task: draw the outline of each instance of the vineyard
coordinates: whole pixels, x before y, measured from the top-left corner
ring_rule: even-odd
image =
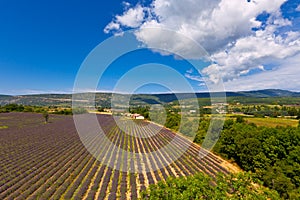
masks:
[[[168,163],[172,158],[172,152],[168,153],[161,152],[157,158],[151,157],[144,159],[137,157],[138,153],[148,153],[164,147],[174,138],[175,134],[168,129],[157,127],[158,133],[154,135],[148,127],[148,122],[140,122],[140,126],[127,127],[131,134],[127,134],[118,127],[114,119],[109,115],[97,115],[98,120],[106,136],[112,143],[99,143],[90,138],[91,146],[98,148],[102,158],[112,166],[117,166],[121,169],[137,168],[136,173],[124,170],[118,170],[104,165],[88,152],[82,143],[77,133],[72,116],[51,115],[48,123],[44,123],[43,115],[30,113],[1,113],[0,118],[0,126],[8,127],[0,130],[0,199],[137,199],[141,191],[146,189],[149,184],[153,184],[170,176],[176,177],[187,176],[200,172],[207,174],[214,177],[219,173],[229,174],[228,169],[223,165],[224,161],[211,154],[201,158],[199,154],[200,147],[194,144],[190,145],[187,151],[174,162],[169,165],[154,171],[150,169],[157,169],[160,163]],[[181,137],[175,141],[175,146],[179,149],[189,142]],[[135,153],[135,157],[122,153],[120,149]]]

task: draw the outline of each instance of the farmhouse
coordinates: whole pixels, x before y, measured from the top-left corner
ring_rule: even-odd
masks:
[[[135,119],[144,119],[144,116],[143,116],[139,114],[133,114],[131,117]]]

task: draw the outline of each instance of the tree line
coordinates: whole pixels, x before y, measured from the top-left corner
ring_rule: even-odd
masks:
[[[251,106],[246,106],[238,107],[234,107],[230,110],[233,112],[241,112],[248,115],[253,115],[256,117],[266,117],[264,116],[271,117],[276,117],[274,118],[281,116],[281,117],[290,116],[297,117],[295,118],[300,119],[300,108],[296,108],[295,106],[280,106],[258,105],[255,105]]]
[[[28,105],[10,104],[6,104],[8,105],[0,106],[0,113],[15,112],[26,112],[41,113],[45,113],[45,112],[53,114],[67,115],[78,114],[87,113],[87,110],[84,108],[78,108],[74,109],[70,108],[62,108],[55,106],[34,106]]]

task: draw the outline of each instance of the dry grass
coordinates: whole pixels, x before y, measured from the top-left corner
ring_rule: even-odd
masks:
[[[245,120],[249,123],[253,123],[257,125],[258,126],[274,127],[279,126],[284,126],[284,127],[288,126],[297,127],[299,122],[299,121],[294,119],[276,118],[245,118]]]

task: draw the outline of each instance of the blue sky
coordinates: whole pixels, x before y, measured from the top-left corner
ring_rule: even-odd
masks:
[[[296,47],[299,42],[300,20],[300,0],[295,0],[270,2],[270,5],[262,4],[250,2],[249,17],[238,21],[234,21],[236,17],[229,18],[232,10],[223,10],[228,0],[219,1],[215,0],[201,4],[197,1],[190,0],[188,4],[183,6],[177,1],[170,0],[142,1],[69,1],[48,0],[44,1],[31,0],[23,1],[0,1],[0,67],[1,71],[0,88],[0,94],[63,93],[71,93],[77,72],[87,55],[100,43],[115,34],[120,35],[124,31],[134,28],[136,37],[147,46],[158,40],[145,32],[144,27],[154,23],[155,26],[162,26],[184,34],[200,43],[208,52],[215,64],[203,64],[201,74],[207,77],[207,81],[215,81],[215,68],[223,78],[226,90],[246,90],[272,88],[295,90],[300,86],[299,82],[295,76],[299,72],[298,61],[300,50]],[[184,60],[175,58],[171,55],[165,55],[161,52],[154,53],[149,50],[141,50],[121,57],[114,62],[105,73],[98,87],[100,91],[112,91],[115,83],[129,70],[138,65],[153,62],[170,66],[176,70],[185,77],[196,91],[201,91],[206,89],[197,70],[191,70],[192,66]],[[260,57],[251,56],[251,60],[243,55],[255,55],[256,48],[244,41],[257,41],[269,45],[271,49],[278,49]],[[213,13],[219,10],[220,16],[224,11],[228,18],[221,25],[214,21],[216,16],[212,15],[206,19],[198,13],[206,11]],[[274,36],[274,43],[265,43],[264,37],[269,34],[270,32],[286,40],[277,45],[279,38]],[[143,87],[138,92],[166,92],[160,87]],[[206,21],[216,26],[211,30],[207,30],[209,34],[205,34],[201,22]],[[176,45],[170,39],[165,39],[171,53]],[[248,45],[251,51],[237,56],[237,52],[244,52],[241,48]],[[243,56],[242,62],[235,65],[229,63],[236,59]],[[256,22],[260,21],[264,23],[254,26],[252,16],[257,17]],[[221,27],[231,32],[227,36],[226,31],[220,36]],[[160,76],[159,69],[155,69],[153,76]],[[240,24],[246,24],[237,29],[232,28]],[[231,1],[233,9],[237,1]],[[264,30],[262,36],[258,34],[260,30]],[[288,83],[280,81],[288,78]],[[282,52],[282,56],[277,56],[278,52]],[[195,7],[193,3],[197,3],[199,7]],[[183,50],[188,45],[183,44]],[[270,13],[265,15],[259,15],[262,13]],[[187,31],[181,27],[188,27]],[[253,11],[258,9],[260,13]],[[188,52],[191,56],[194,52]],[[269,32],[265,31],[266,26]],[[272,48],[274,44],[276,48]]]
[[[60,1],[56,0],[46,1],[31,0],[27,1],[12,1],[0,1],[0,22],[1,26],[0,37],[0,57],[1,75],[0,84],[1,86],[0,93],[13,94],[37,92],[65,91],[69,92],[72,90],[74,78],[81,63],[89,52],[99,43],[110,36],[103,33],[103,29],[115,13],[123,11],[120,2],[113,1],[108,4],[104,4],[100,1],[90,1],[86,3],[82,1]]]

